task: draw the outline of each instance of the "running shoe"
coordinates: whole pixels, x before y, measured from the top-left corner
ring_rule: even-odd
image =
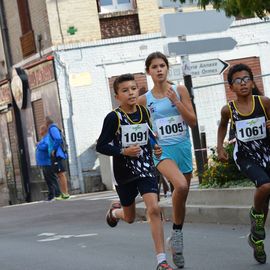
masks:
[[[57,200],[66,200],[70,198],[70,195],[68,194],[63,193],[59,196],[54,198]]]
[[[65,201],[66,200],[70,198],[70,195],[65,193],[62,193],[62,197]]]
[[[251,232],[254,237],[259,240],[264,240],[265,238],[264,220],[264,214],[256,214],[255,215],[254,210],[253,206],[250,210],[249,214],[251,223]]]
[[[173,268],[168,264],[166,260],[164,261],[159,264],[158,265],[156,269],[157,270],[173,270]]]
[[[167,240],[167,246],[171,252],[172,254],[172,259],[175,265],[179,268],[183,268],[185,263],[184,261],[183,250],[183,232],[180,230],[173,230],[170,237]]]
[[[116,209],[120,209],[121,207],[120,203],[118,202],[113,202],[110,207],[110,208],[107,213],[106,215],[106,219],[107,223],[110,227],[115,227],[117,224],[119,220],[119,219],[114,217],[112,213],[113,210]]]
[[[253,248],[254,252],[253,254],[256,261],[262,264],[265,264],[266,262],[266,254],[264,250],[264,245],[263,240],[258,240],[256,241],[252,235],[253,234],[249,234],[248,238],[248,242],[251,247]]]

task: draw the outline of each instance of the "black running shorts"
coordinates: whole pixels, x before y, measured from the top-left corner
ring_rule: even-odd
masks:
[[[115,186],[122,206],[128,207],[134,203],[136,196],[140,193],[141,197],[143,194],[150,193],[158,193],[158,185],[157,178],[145,177],[143,178],[139,178],[133,181],[126,184],[119,185]]]
[[[270,183],[270,167],[269,169],[258,165],[258,164],[251,159],[245,158],[247,159],[242,158],[236,160],[236,163],[240,169],[243,174],[244,174],[258,187],[262,186],[263,184]]]

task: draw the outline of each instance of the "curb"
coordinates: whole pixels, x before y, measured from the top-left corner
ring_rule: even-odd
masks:
[[[253,201],[254,188],[230,188],[228,189],[198,189],[190,190],[187,202],[186,211],[186,216],[185,221],[189,223],[205,223],[228,224],[250,224],[249,215],[248,213]],[[160,206],[164,220],[172,220],[172,206],[171,197],[167,198],[161,197]],[[147,215],[144,202],[139,202],[136,206],[137,216],[140,219],[147,220]],[[270,222],[268,217],[267,226],[270,226]]]

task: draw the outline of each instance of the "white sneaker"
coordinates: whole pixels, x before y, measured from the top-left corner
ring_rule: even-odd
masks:
[[[173,230],[170,237],[168,238],[167,239],[167,246],[170,251],[172,254],[172,259],[175,265],[179,268],[183,268],[185,263],[183,253],[183,232],[180,230]]]

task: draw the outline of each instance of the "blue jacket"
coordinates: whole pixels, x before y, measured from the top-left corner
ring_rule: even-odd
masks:
[[[67,154],[63,152],[62,145],[63,141],[62,138],[61,133],[59,129],[56,124],[54,124],[54,123],[50,125],[48,129],[48,134],[50,139],[49,142],[49,147],[48,151],[50,156],[51,156],[52,151],[55,151],[55,156],[60,158],[65,159],[67,158]]]
[[[51,161],[48,150],[49,144],[49,135],[47,134],[37,143],[36,148],[36,161],[38,166],[49,166],[51,165]]]

